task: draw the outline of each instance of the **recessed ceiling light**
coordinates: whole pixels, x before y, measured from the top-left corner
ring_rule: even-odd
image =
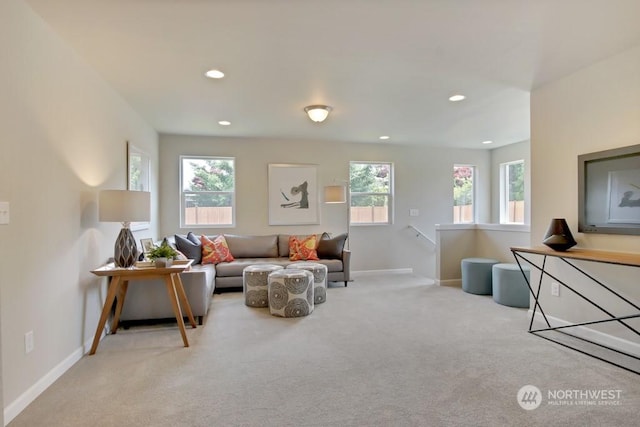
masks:
[[[217,79],[223,78],[225,75],[222,71],[215,69],[213,69],[206,72],[205,75],[210,78]]]
[[[222,120],[217,122],[219,123],[218,124],[223,126],[227,126],[231,125],[231,122],[230,121]]]
[[[385,135],[381,136],[378,138],[381,140],[386,140],[390,139],[390,137]]]
[[[490,140],[486,140],[481,142],[483,143],[481,144],[491,144],[494,142]]]
[[[449,97],[449,99],[450,101],[455,102],[461,101],[465,99],[465,96],[460,94],[456,94]]]

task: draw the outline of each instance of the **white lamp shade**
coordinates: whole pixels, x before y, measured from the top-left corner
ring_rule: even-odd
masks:
[[[346,203],[346,187],[341,185],[335,185],[333,186],[326,186],[324,189],[324,197],[325,203]]]
[[[102,190],[99,195],[99,221],[104,222],[141,222],[150,221],[150,192],[119,190]]]

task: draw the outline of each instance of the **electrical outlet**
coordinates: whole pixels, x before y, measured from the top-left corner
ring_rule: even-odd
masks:
[[[410,209],[410,216],[415,217],[419,216],[419,210],[417,209]]]
[[[25,354],[27,354],[34,350],[34,340],[33,331],[30,331],[25,334]]]
[[[560,287],[559,283],[554,282],[552,283],[551,284],[551,295],[554,296],[559,297],[560,295]]]
[[[9,224],[10,214],[10,207],[9,202],[0,202],[0,224]]]

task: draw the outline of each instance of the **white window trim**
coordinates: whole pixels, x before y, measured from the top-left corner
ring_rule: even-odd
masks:
[[[185,155],[181,155],[179,159],[179,202],[180,228],[184,229],[191,228],[202,228],[206,229],[219,228],[236,228],[236,161],[235,157],[217,156],[207,156]],[[233,174],[234,188],[232,192],[218,192],[212,191],[200,192],[203,193],[231,193],[232,220],[231,224],[185,224],[184,209],[186,201],[185,198],[185,193],[183,189],[183,163],[185,159],[205,160],[209,159],[218,160],[233,160]]]
[[[524,218],[522,222],[513,222],[509,221],[508,206],[508,196],[509,192],[508,177],[508,166],[516,164],[522,164],[524,171],[525,163],[523,158],[519,160],[511,161],[500,164],[500,220],[499,218],[501,224],[524,224]]]
[[[472,175],[472,221],[468,222],[459,222],[454,224],[478,224],[478,207],[477,198],[478,190],[477,186],[478,178],[478,169],[476,165],[470,164],[461,164],[457,163],[453,165],[454,168],[459,167],[468,167],[473,169]]]
[[[389,187],[390,191],[387,193],[353,193],[351,190],[351,186],[349,181],[349,188],[348,210],[351,211],[351,202],[353,194],[360,196],[365,196],[369,195],[376,196],[386,196],[388,200],[388,210],[387,214],[388,220],[387,222],[376,222],[364,223],[360,222],[356,223],[352,222],[351,214],[349,217],[349,226],[354,226],[358,227],[362,226],[366,227],[373,226],[386,226],[394,224],[394,174],[395,166],[393,162],[383,161],[349,161],[349,180],[350,178],[352,164],[386,164],[390,166]]]

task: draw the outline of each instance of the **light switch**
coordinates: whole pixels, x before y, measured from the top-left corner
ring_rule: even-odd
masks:
[[[0,224],[9,224],[9,217],[10,219],[9,210],[9,202],[0,202]]]
[[[417,209],[410,209],[410,215],[411,217],[415,217],[419,216],[419,210]]]

